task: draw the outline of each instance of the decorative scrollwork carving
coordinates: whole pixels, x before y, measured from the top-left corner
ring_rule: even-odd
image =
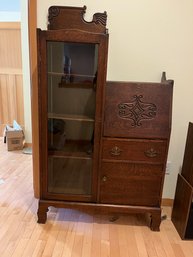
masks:
[[[68,30],[72,29],[74,30],[75,29],[87,32],[96,33],[101,33],[106,34],[108,33],[106,27],[107,18],[107,14],[106,12],[102,13],[95,13],[92,18],[92,21],[86,21],[84,18],[86,11],[86,6],[81,7],[59,6],[50,6],[48,12],[48,29],[51,30],[67,29]]]
[[[53,18],[58,16],[60,12],[60,9],[56,6],[51,6],[53,7],[49,9],[48,18],[48,22],[50,22]]]
[[[100,24],[104,26],[106,26],[107,17],[107,13],[105,12],[103,13],[95,13],[93,16],[93,21],[91,22],[94,22],[96,24]]]
[[[146,103],[141,101],[141,99],[144,97],[141,95],[138,96],[136,95],[133,96],[134,100],[133,101],[126,103],[120,103],[118,106],[119,111],[118,113],[120,118],[124,119],[128,119],[133,121],[131,125],[135,127],[135,126],[139,126],[143,125],[141,123],[142,120],[147,120],[155,118],[157,112],[157,108],[155,104],[151,103]]]

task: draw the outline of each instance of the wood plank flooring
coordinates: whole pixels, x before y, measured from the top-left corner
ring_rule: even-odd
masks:
[[[193,241],[182,241],[175,229],[170,219],[170,214],[171,210],[168,206],[163,208],[163,214],[167,214],[167,219],[161,222],[161,232],[152,232],[146,224],[146,221],[143,215],[127,215],[121,216],[118,220],[113,223],[109,221],[109,216],[90,213],[85,213],[68,209],[59,209],[51,208],[48,214],[48,220],[45,225],[37,224],[37,200],[33,196],[32,171],[32,156],[24,154],[20,151],[8,152],[2,138],[0,138],[0,257],[47,257],[51,256],[56,257],[153,257],[193,257]]]

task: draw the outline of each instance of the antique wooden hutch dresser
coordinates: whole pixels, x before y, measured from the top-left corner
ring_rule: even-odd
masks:
[[[38,212],[38,223],[46,223],[48,206],[72,208],[102,210],[112,214],[119,213],[149,213],[151,217],[151,230],[159,230],[161,218],[161,200],[171,127],[172,91],[173,81],[164,79],[159,83],[115,82],[106,82],[108,42],[108,33],[106,27],[106,13],[95,13],[91,22],[86,22],[84,18],[85,8],[51,6],[49,10],[49,21],[48,30],[44,31],[38,29],[39,88],[39,102],[40,170],[40,196]]]

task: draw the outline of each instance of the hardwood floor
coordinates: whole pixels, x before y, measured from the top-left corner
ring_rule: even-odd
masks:
[[[161,232],[152,232],[147,225],[145,218],[141,215],[127,215],[121,216],[116,222],[109,222],[109,215],[102,215],[91,213],[84,213],[68,209],[59,209],[51,208],[48,214],[48,220],[45,225],[37,224],[37,218],[36,214],[37,208],[37,200],[33,196],[32,173],[32,156],[24,154],[20,151],[8,152],[2,138],[0,138],[0,257],[38,257],[42,256],[47,257],[51,256],[56,257],[141,257],[193,257],[193,241],[182,241],[175,229],[170,219],[170,214],[171,210],[168,206],[163,208],[163,214],[167,214],[167,219],[161,222]]]

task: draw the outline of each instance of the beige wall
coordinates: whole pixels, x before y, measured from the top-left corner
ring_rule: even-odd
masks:
[[[84,1],[78,0],[69,1],[65,0],[37,0],[38,10],[38,27],[46,30],[47,22],[47,10],[50,5],[67,5],[80,6],[87,5],[87,10],[86,19],[90,20],[93,13],[107,11],[108,17],[108,21],[107,26],[109,30],[110,39],[109,44],[108,71],[108,80],[141,81],[159,81],[162,71],[167,71],[167,77],[175,80],[173,104],[173,121],[171,141],[168,160],[171,162],[171,171],[170,175],[166,175],[163,198],[173,198],[175,190],[177,173],[179,172],[182,162],[188,123],[193,120],[193,35],[193,2],[190,0],[181,1],[171,0],[170,1],[164,0],[160,1],[152,0],[137,0],[133,1],[123,0],[118,1],[104,0],[93,1],[85,0]]]

